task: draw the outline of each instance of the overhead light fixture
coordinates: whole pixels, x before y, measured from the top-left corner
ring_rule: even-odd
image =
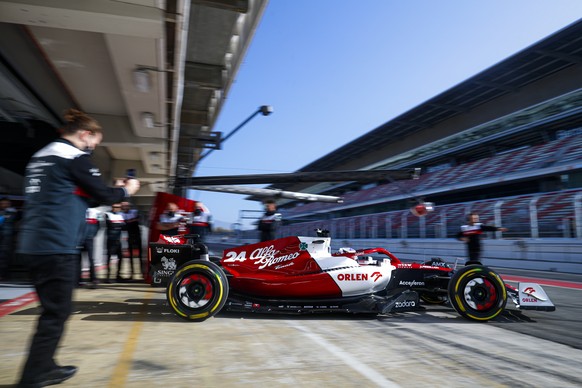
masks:
[[[142,68],[136,68],[133,72],[134,85],[139,92],[145,93],[150,91],[151,87],[150,73],[148,69]]]
[[[272,106],[268,105],[264,105],[259,108],[259,109],[263,116],[267,116],[271,114],[274,110]]]
[[[143,124],[146,128],[154,128],[155,124],[154,116],[152,113],[148,112],[143,112],[141,115],[141,117]]]
[[[150,161],[158,163],[161,159],[161,152],[156,151],[153,151],[149,152]]]

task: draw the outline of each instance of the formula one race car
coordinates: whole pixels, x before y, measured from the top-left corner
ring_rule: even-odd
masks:
[[[487,267],[476,265],[467,266],[457,270],[437,257],[425,263],[404,263],[384,248],[356,250],[345,248],[331,254],[331,237],[286,237],[280,239],[237,247],[225,250],[222,257],[208,260],[200,259],[191,260],[178,267],[169,280],[166,291],[168,303],[178,316],[191,321],[202,321],[213,316],[223,309],[230,311],[294,313],[334,312],[380,314],[419,310],[421,302],[432,304],[444,304],[449,302],[460,315],[470,320],[479,321],[491,320],[504,310],[508,295],[518,308],[551,311],[556,308],[539,285],[531,283],[522,283],[516,288],[504,284],[499,275]],[[205,252],[198,247],[193,252]]]

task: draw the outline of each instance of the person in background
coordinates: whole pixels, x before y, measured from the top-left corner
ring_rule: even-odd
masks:
[[[265,212],[259,221],[258,225],[258,229],[260,232],[260,241],[262,242],[271,240],[275,239],[277,229],[281,222],[282,218],[281,214],[277,212],[276,202],[273,200],[267,200],[264,202],[265,208]]]
[[[87,207],[93,202],[110,204],[124,200],[138,191],[141,185],[135,178],[117,182],[124,187],[109,187],[101,180],[101,173],[91,160],[90,153],[103,140],[102,130],[98,122],[79,110],[70,109],[64,114],[65,124],[60,130],[61,137],[35,153],[31,158],[26,168],[24,183],[25,198],[22,219],[20,223],[16,252],[23,263],[27,265],[41,306],[41,311],[19,382],[19,387],[34,387],[58,384],[72,377],[78,371],[76,366],[59,366],[53,358],[65,328],[65,324],[72,310],[72,294],[78,279],[78,265]]]
[[[175,236],[179,234],[179,229],[181,224],[184,220],[184,217],[178,213],[179,209],[176,203],[169,202],[166,207],[164,213],[160,214],[159,221],[157,225],[158,230],[163,234],[170,236]]]
[[[12,205],[11,201],[6,197],[0,198],[0,280],[10,278],[9,269],[12,257],[15,231],[15,223],[20,219],[20,214]]]
[[[100,229],[99,216],[99,210],[96,208],[88,208],[86,212],[85,225],[85,237],[83,241],[81,252],[85,251],[87,253],[89,268],[89,280],[88,284],[83,281],[82,274],[82,256],[80,256],[79,271],[79,285],[81,286],[88,285],[89,288],[96,288],[97,282],[95,267],[94,248],[94,239]]]
[[[468,256],[469,260],[464,265],[482,265],[480,259],[482,248],[481,240],[482,238],[483,232],[492,231],[499,231],[504,232],[508,230],[505,228],[487,225],[483,224],[479,222],[479,215],[476,213],[470,213],[468,216],[468,224],[461,226],[461,229],[457,235],[457,239],[466,243]]]
[[[113,255],[117,256],[118,260],[116,281],[120,282],[124,281],[121,275],[121,270],[123,258],[121,239],[121,233],[125,226],[125,222],[122,214],[121,213],[121,204],[117,203],[112,205],[111,211],[105,213],[105,217],[107,233],[107,275],[105,280],[108,284],[110,282],[111,264],[111,259]],[[130,261],[131,275],[130,280],[133,276],[133,262]]]
[[[137,209],[131,207],[130,202],[122,202],[121,205],[122,215],[125,222],[125,230],[127,231],[129,258],[133,266],[134,252],[137,248],[140,268],[141,268],[143,274],[142,251],[142,245],[141,232],[139,220],[139,213]]]
[[[192,213],[189,224],[188,225],[190,234],[195,234],[199,236],[200,242],[204,242],[207,233],[211,233],[212,217],[210,213],[201,203],[197,203],[196,207]]]

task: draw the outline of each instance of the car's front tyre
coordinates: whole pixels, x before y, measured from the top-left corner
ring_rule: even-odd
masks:
[[[449,283],[448,289],[450,302],[456,311],[462,316],[468,319],[476,321],[487,321],[492,319],[502,312],[506,304],[507,296],[505,285],[497,273],[486,267],[478,265],[473,265],[463,268],[454,274]]]
[[[221,268],[217,265],[209,261],[194,260],[186,263],[178,269],[169,282],[166,292],[167,300],[173,310],[177,315],[186,320],[200,322],[205,320],[213,316],[219,312],[225,304],[228,297],[229,287],[226,276]]]

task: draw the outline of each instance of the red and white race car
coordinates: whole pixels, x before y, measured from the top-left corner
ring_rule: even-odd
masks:
[[[499,275],[487,267],[476,265],[455,269],[438,257],[425,263],[404,263],[386,249],[376,248],[357,250],[344,248],[335,253],[331,252],[331,239],[327,237],[303,237],[293,236],[260,243],[241,246],[225,250],[222,257],[206,261],[205,249],[193,243],[193,257],[201,253],[202,258],[189,261],[178,267],[168,282],[166,294],[170,306],[178,316],[191,321],[202,321],[217,314],[220,310],[277,313],[299,313],[332,312],[387,314],[396,312],[419,310],[420,303],[443,304],[449,302],[460,315],[470,320],[485,321],[492,319],[502,312],[509,296],[518,308],[552,311],[556,309],[540,285],[531,283],[521,283],[517,289],[505,284]]]

